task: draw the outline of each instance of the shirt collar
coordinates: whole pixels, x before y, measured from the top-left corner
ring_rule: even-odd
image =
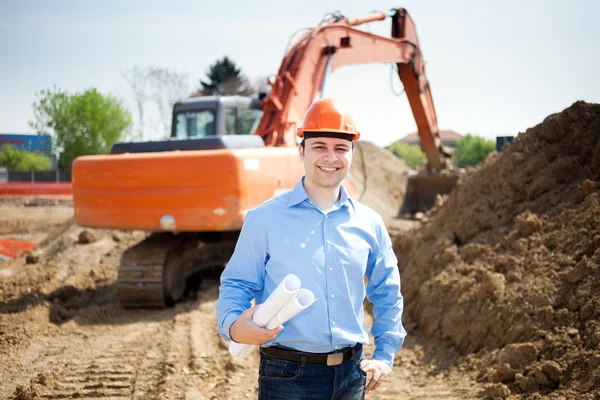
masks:
[[[299,204],[304,201],[309,199],[303,184],[304,180],[303,176],[291,191],[288,203],[288,207],[292,207]],[[340,197],[337,203],[341,208],[346,202],[349,206],[349,209],[352,213],[355,212],[355,206],[352,200],[348,195],[343,185],[340,185]]]

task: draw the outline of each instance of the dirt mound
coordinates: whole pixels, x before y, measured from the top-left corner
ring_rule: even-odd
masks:
[[[86,230],[76,225],[72,217],[72,208],[70,208],[71,218],[59,225],[59,219],[52,214],[52,207],[66,216],[66,204],[62,203],[50,206],[44,202],[44,212],[31,219],[37,223],[36,230],[44,235],[44,240],[29,254],[24,254],[12,261],[0,263],[0,353],[22,350],[37,333],[43,334],[54,328],[47,323],[61,324],[73,318],[79,311],[88,307],[117,301],[116,288],[117,268],[120,256],[124,249],[145,237],[146,233],[134,231],[130,232],[120,232],[105,230]],[[16,220],[23,220],[23,215],[32,216],[22,211],[26,210],[20,202],[12,202],[12,212]],[[81,236],[89,237],[94,236],[95,240],[82,243]],[[7,208],[7,214],[12,213]]]
[[[480,367],[479,379],[490,382],[487,397],[506,397],[510,393],[562,394],[570,398],[592,398],[600,393],[600,175],[600,105],[578,102],[561,113],[549,116],[542,123],[518,136],[508,149],[490,156],[482,166],[468,172],[446,202],[428,215],[429,220],[421,229],[399,237],[394,243],[400,264],[407,312],[427,334],[449,340]]]
[[[396,216],[401,206],[407,183],[408,173],[410,169],[403,161],[390,152],[377,146],[371,142],[359,141],[355,150],[350,174],[359,182],[360,201],[372,208],[386,219],[392,218]]]

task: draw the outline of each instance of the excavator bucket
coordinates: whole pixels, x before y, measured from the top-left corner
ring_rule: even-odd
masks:
[[[452,171],[448,174],[436,174],[422,175],[418,174],[409,176],[406,190],[402,205],[398,216],[402,218],[415,218],[417,213],[424,213],[434,206],[438,195],[449,194],[457,184],[460,174]]]

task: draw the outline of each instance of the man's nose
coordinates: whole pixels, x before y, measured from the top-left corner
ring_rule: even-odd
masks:
[[[329,149],[325,155],[325,159],[329,162],[332,163],[338,160],[338,158],[333,149],[330,150]]]

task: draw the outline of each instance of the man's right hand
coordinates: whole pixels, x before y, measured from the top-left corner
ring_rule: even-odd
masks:
[[[236,342],[246,344],[255,345],[259,345],[268,341],[272,340],[283,330],[283,326],[272,329],[267,329],[260,327],[254,323],[252,318],[258,307],[258,305],[256,305],[242,313],[230,327],[229,334],[231,339]]]

